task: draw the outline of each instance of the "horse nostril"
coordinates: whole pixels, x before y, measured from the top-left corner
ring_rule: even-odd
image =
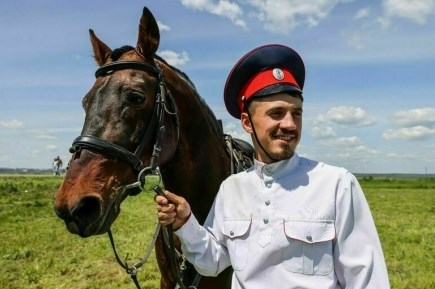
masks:
[[[55,212],[57,216],[63,220],[66,220],[68,218],[69,214],[69,213],[66,209],[59,207],[55,206],[54,209]]]
[[[93,222],[99,218],[101,214],[101,198],[94,196],[88,196],[83,198],[71,209],[71,213],[72,217],[81,223],[85,224],[89,224]]]

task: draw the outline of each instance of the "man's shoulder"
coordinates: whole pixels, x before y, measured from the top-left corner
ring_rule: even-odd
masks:
[[[249,175],[256,172],[254,166],[251,166],[251,167],[247,169],[237,173],[231,174],[224,180],[224,182],[239,179],[243,179],[247,177]]]
[[[330,173],[332,174],[343,175],[351,174],[348,169],[345,168],[340,166],[329,164],[324,162],[311,159],[304,157],[300,157],[299,164],[301,166],[306,167],[310,167],[314,170],[318,170]]]

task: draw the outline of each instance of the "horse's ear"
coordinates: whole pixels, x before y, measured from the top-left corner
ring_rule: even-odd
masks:
[[[148,8],[144,7],[142,16],[140,20],[139,28],[139,32],[137,46],[136,50],[145,58],[150,58],[154,55],[157,50],[159,45],[160,37],[158,25],[156,20]]]
[[[104,43],[97,37],[92,29],[89,30],[89,31],[95,59],[99,66],[103,65],[107,61],[111,54],[112,50]]]

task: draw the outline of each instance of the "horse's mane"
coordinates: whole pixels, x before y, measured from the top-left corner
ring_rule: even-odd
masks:
[[[217,135],[222,135],[223,129],[220,123],[211,109],[205,101],[200,95],[197,90],[194,84],[187,75],[187,74],[175,67],[171,65],[164,59],[158,55],[155,55],[155,59],[163,63],[178,74],[182,78],[190,85],[196,96],[200,101],[206,113],[215,124],[218,124],[213,127]],[[115,49],[111,52],[111,57],[112,61],[117,61],[123,54],[127,52],[135,49],[134,47],[127,45],[122,46],[122,47]]]
[[[214,127],[215,131],[216,134],[221,135],[223,134],[223,129],[221,126],[220,122],[217,120],[215,115],[211,109],[205,101],[198,92],[194,84],[189,78],[186,73],[171,65],[165,60],[161,57],[157,55],[154,55],[156,59],[162,62],[174,71],[190,85],[195,93],[196,96],[200,101],[206,113],[217,126],[218,127]]]
[[[171,65],[165,60],[156,54],[155,57],[156,59],[162,62],[174,71],[190,85],[195,93],[205,111],[206,115],[212,120],[214,125],[213,126],[214,131],[218,135],[223,135],[223,130],[222,125],[217,119],[215,115],[211,109],[205,101],[198,92],[198,91],[193,83],[187,75],[187,74],[175,67]]]

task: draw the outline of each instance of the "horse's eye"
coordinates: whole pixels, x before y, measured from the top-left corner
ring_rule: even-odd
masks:
[[[146,98],[144,95],[138,92],[130,92],[127,96],[127,101],[132,105],[138,105],[143,104]]]

